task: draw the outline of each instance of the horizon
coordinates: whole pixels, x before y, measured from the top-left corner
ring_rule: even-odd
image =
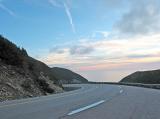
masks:
[[[160,69],[160,19],[160,0],[133,0],[135,1],[127,0],[105,0],[95,1],[89,0],[85,1],[79,0],[76,1],[72,0],[24,0],[20,1],[16,0],[14,2],[10,0],[0,0],[0,15],[1,23],[0,34],[17,45],[25,48],[30,56],[45,63],[51,67],[60,67],[69,69],[83,76],[90,81],[103,82],[115,82],[119,81],[126,76],[134,72],[139,71],[153,70]]]

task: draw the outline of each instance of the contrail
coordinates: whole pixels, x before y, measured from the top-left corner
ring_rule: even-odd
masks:
[[[66,14],[69,20],[69,22],[71,26],[73,33],[76,33],[75,27],[73,21],[72,16],[70,10],[68,6],[64,1],[62,6],[62,3],[59,2],[55,0],[48,0],[48,1],[52,6],[57,7],[64,7]]]
[[[0,7],[2,10],[6,11],[8,14],[10,14],[11,16],[15,16],[14,12],[2,4],[0,3]],[[1,1],[0,1],[1,2]]]
[[[64,3],[64,5],[65,11],[68,17],[70,24],[72,28],[72,30],[75,34],[76,32],[75,27],[73,22],[72,15],[71,15],[69,7],[68,8],[67,4]]]

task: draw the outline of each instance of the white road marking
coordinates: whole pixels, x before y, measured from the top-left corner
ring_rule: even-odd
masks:
[[[120,88],[120,93],[123,93],[123,90],[121,86],[117,86]]]
[[[32,103],[40,101],[44,101],[49,100],[61,98],[74,95],[85,93],[89,92],[98,88],[99,87],[94,87],[96,88],[91,88],[83,92],[72,93],[70,94],[60,96],[56,97],[52,97],[54,98],[50,97],[45,99],[40,98],[42,99],[29,100],[24,102],[22,102],[11,104],[4,105],[0,106],[0,108],[8,107],[13,106],[27,104]]]
[[[123,87],[119,86],[117,87],[121,88]]]
[[[69,116],[80,112],[86,110],[90,108],[92,108],[101,104],[105,102],[105,100],[102,100],[100,101],[87,106],[80,108],[70,112],[71,113],[66,114]]]
[[[123,93],[123,90],[121,88],[120,93]]]

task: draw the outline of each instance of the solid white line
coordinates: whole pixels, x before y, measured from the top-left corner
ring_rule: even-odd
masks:
[[[71,113],[66,114],[69,116],[80,112],[86,110],[90,108],[92,108],[105,102],[105,100],[102,100],[100,101],[87,106],[80,108],[70,112]]]

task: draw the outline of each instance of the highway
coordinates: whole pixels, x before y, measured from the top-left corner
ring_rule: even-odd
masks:
[[[127,86],[123,86],[103,84],[75,84],[70,86],[78,87],[82,87],[80,89],[63,93],[46,96],[31,98],[11,101],[1,102],[0,105],[0,119],[160,119],[160,90],[150,89],[137,87]]]

